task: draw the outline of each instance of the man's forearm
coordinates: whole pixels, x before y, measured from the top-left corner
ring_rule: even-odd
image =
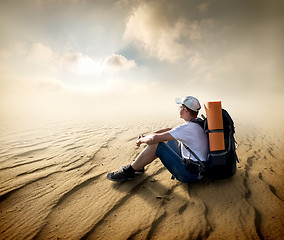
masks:
[[[173,128],[164,128],[166,129],[162,129],[155,132],[153,133],[163,133],[171,130]]]

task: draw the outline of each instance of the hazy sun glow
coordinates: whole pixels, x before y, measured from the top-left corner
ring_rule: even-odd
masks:
[[[80,75],[91,75],[93,74],[98,75],[102,73],[103,69],[101,65],[90,58],[88,57],[84,57],[80,59],[79,60],[77,66],[77,73]]]

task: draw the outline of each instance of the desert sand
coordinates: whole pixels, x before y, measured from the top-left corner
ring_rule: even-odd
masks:
[[[29,125],[7,128],[2,125],[0,139],[0,239],[157,239],[284,239],[284,191],[283,187],[284,159],[284,151],[283,128],[278,129],[258,127],[255,123],[245,123],[235,120],[236,128],[237,151],[240,162],[237,167],[237,174],[229,179],[214,181],[207,179],[195,184],[182,183],[171,179],[170,173],[166,170],[158,159],[146,167],[146,172],[132,181],[121,183],[112,182],[104,178],[107,172],[116,170],[134,160],[142,149],[135,146],[136,139],[139,134],[146,133],[165,127],[172,127],[180,123],[179,119],[172,118],[159,120],[147,117],[133,120],[106,120],[86,119],[82,121],[51,121],[40,126]]]

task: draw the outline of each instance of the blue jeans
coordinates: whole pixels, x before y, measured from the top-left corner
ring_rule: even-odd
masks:
[[[182,182],[188,182],[192,183],[200,181],[199,180],[197,175],[190,172],[186,169],[181,153],[181,149],[179,145],[178,141],[174,140],[170,141],[166,142],[168,143],[161,142],[158,144],[156,152],[156,156],[159,157],[163,164],[174,177],[178,180]]]

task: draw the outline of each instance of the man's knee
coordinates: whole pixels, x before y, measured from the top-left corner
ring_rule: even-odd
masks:
[[[144,154],[147,154],[156,155],[157,148],[158,144],[150,144],[152,145],[147,145],[145,149],[143,150]]]

